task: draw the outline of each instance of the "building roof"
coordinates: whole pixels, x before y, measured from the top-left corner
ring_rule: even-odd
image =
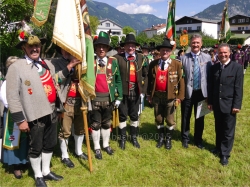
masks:
[[[166,24],[158,24],[154,26],[153,24],[152,27],[146,29],[143,31],[159,30],[163,28],[166,28]]]
[[[109,21],[118,26],[121,28],[122,28],[122,26],[111,20],[107,18],[106,18],[102,20],[99,20],[100,24],[104,22]]]
[[[179,22],[186,19],[192,19],[200,22],[213,23],[217,24],[220,20],[216,20],[201,18],[199,18],[195,16],[196,17],[191,17],[185,16],[181,18],[175,21],[175,22]]]

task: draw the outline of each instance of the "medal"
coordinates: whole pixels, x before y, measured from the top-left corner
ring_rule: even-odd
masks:
[[[24,84],[27,86],[30,86],[31,84],[29,80],[25,80]]]

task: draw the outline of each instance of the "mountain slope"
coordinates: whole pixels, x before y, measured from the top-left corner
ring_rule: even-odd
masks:
[[[152,26],[157,24],[166,23],[166,19],[162,19],[150,14],[128,14],[121,12],[115,8],[105,3],[93,1],[91,0],[87,0],[87,4],[89,11],[89,15],[93,16],[97,16],[99,19],[103,19],[107,18],[115,22],[123,27],[125,26],[129,26],[136,30],[141,31]]]
[[[228,3],[228,16],[231,17],[238,14],[243,15],[250,16],[250,0],[229,0]],[[222,12],[224,8],[225,2],[225,1],[222,2],[215,5],[211,5],[211,6],[207,8],[203,11],[195,15],[194,14],[194,18],[196,15],[198,18],[202,18],[220,20],[222,16]]]

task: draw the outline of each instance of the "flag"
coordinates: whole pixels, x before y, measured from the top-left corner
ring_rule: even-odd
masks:
[[[86,1],[84,0],[58,0],[54,26],[53,35],[52,41],[57,45],[78,59],[82,62],[77,68],[78,75],[79,79],[79,85],[78,89],[85,103],[89,98],[92,99],[95,97],[95,89],[94,58],[94,52],[93,41],[91,35],[88,11]]]
[[[220,28],[219,41],[222,42],[226,43],[230,40],[231,34],[230,26],[229,22],[228,13],[228,0],[226,0],[226,1],[223,11],[222,15],[222,19]]]
[[[175,17],[175,0],[170,0],[168,10],[168,14],[166,30],[166,37],[172,41],[175,41],[176,36]]]
[[[41,26],[47,21],[49,13],[52,0],[34,0],[34,12],[32,16],[31,20],[35,25],[40,26]]]

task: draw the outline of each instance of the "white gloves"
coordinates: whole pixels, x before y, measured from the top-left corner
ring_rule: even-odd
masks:
[[[141,103],[143,102],[145,94],[141,93],[140,95]]]
[[[115,108],[118,108],[121,102],[120,100],[116,100],[115,103]]]

